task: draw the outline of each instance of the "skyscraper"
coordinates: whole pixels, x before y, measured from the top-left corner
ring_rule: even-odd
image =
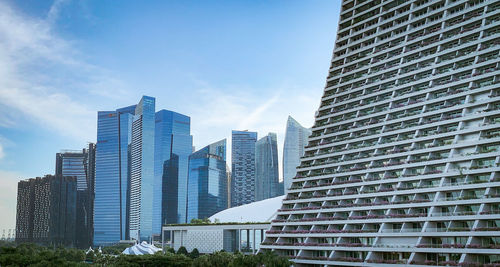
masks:
[[[304,148],[307,144],[307,137],[311,134],[311,130],[300,125],[296,120],[289,116],[287,121],[284,144],[283,153],[283,178],[284,188],[285,192],[288,192],[288,188],[291,186],[293,177],[295,177],[296,173],[296,169],[300,164],[300,158],[304,153]]]
[[[232,167],[231,190],[231,207],[234,207],[253,202],[255,201],[255,143],[257,139],[257,132],[241,131],[232,130]]]
[[[278,161],[277,138],[276,133],[269,133],[268,135],[258,140],[255,145],[255,174],[255,201],[263,200],[269,198],[275,197],[283,194],[283,190],[280,186],[279,179]]]
[[[500,90],[498,84],[500,80],[500,1],[471,0],[363,1],[344,0],[342,6],[336,43],[326,85],[311,136],[290,190],[260,249],[290,256],[296,265],[333,266],[423,266],[495,266],[500,260]]]
[[[195,152],[189,156],[188,196],[187,203],[187,223],[194,219],[202,219],[207,218],[216,213],[227,208],[228,197],[227,186],[226,152],[226,138],[207,146]]]
[[[143,96],[136,108],[132,123],[132,140],[130,152],[130,162],[131,166],[130,177],[130,238],[143,241],[150,241],[153,234],[153,203],[154,181],[155,125],[155,98],[146,96]]]
[[[129,239],[129,220],[130,172],[130,151],[133,115],[137,106],[134,105],[113,111],[98,111],[97,138],[95,164],[95,188],[94,211],[94,245],[98,246],[105,245],[111,245],[123,240]]]
[[[28,242],[51,246],[67,246],[71,247],[75,246],[76,223],[77,179],[75,176],[67,177],[47,175],[42,178],[38,177],[18,182],[17,206],[16,227],[16,242],[21,243]]]
[[[171,111],[165,110],[161,110],[156,113],[155,128],[155,154],[154,165],[155,185],[153,211],[153,219],[154,234],[160,234],[162,224],[167,223],[181,223],[186,222],[187,182],[188,172],[188,159],[193,150],[192,141],[192,137],[190,134],[190,117]]]
[[[76,219],[76,228],[75,245],[80,248],[86,248],[91,245],[93,233],[93,199],[94,163],[95,153],[94,144],[90,143],[88,148],[78,151],[71,151],[67,150],[56,154],[56,176],[76,177],[77,184]]]

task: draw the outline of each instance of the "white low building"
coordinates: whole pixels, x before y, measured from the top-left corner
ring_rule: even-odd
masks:
[[[217,223],[202,225],[191,224],[169,225],[163,226],[163,246],[168,245],[177,250],[183,245],[189,252],[196,248],[201,253],[212,253],[217,251],[224,250],[229,252],[240,251],[248,253],[255,253],[260,249],[260,244],[265,238],[265,231],[269,229],[271,220],[276,216],[277,211],[282,204],[283,196],[273,198],[264,200],[228,209],[220,212],[210,217],[210,220]],[[173,237],[169,241],[167,237]]]

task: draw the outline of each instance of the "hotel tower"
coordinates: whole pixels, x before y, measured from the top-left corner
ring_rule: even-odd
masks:
[[[291,186],[261,248],[289,256],[296,266],[500,266],[500,256],[500,0],[344,0],[342,6],[336,42],[323,96],[305,152]]]

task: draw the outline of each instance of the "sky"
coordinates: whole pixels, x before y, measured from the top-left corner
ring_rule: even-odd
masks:
[[[246,130],[257,131],[260,139],[269,132],[277,132],[280,162],[287,117],[291,115],[304,126],[311,127],[321,98],[333,49],[341,1],[334,0],[218,1],[176,1],[42,0],[0,0],[0,215],[0,230],[15,228],[17,184],[19,180],[54,173],[55,154],[63,149],[81,149],[96,139],[96,119],[98,110],[112,110],[137,103],[143,94],[156,97],[156,110],[168,109],[190,116],[194,146],[198,149],[224,138],[228,138],[228,161],[230,157],[231,130]]]

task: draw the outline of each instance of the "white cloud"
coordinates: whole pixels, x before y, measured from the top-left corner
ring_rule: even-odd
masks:
[[[5,2],[0,2],[0,108],[4,110],[0,116],[0,126],[7,127],[15,127],[12,118],[22,115],[41,126],[54,131],[64,136],[72,137],[80,142],[91,141],[95,139],[96,118],[96,108],[92,106],[95,101],[88,101],[92,94],[114,99],[126,97],[128,93],[123,82],[113,77],[111,72],[86,62],[71,42],[60,37],[54,33],[53,24],[67,0],[56,0],[49,11],[46,19],[36,19],[24,16],[20,14]]]
[[[7,229],[14,229],[15,227],[16,214],[17,192],[17,184],[21,176],[17,173],[13,172],[9,172],[0,170],[0,191],[3,194],[0,194],[0,214],[2,214],[2,218],[0,221],[0,230]]]
[[[1,159],[5,157],[4,148],[3,150],[3,146],[0,142],[0,159]]]
[[[65,4],[69,1],[67,0],[55,0],[51,6],[48,13],[47,17],[47,21],[51,22],[49,23],[54,23],[57,19],[59,15],[60,11],[64,5]]]

